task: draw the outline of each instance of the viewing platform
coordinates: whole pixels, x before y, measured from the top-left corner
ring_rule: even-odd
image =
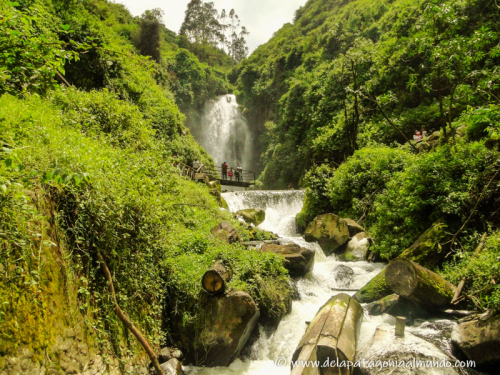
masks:
[[[232,178],[223,176],[221,167],[210,168],[202,165],[196,170],[194,168],[177,161],[175,164],[179,169],[180,174],[197,181],[219,181],[221,185],[247,188],[255,184],[255,172],[246,170],[242,170],[239,178],[237,179],[234,174],[235,172],[234,168]]]

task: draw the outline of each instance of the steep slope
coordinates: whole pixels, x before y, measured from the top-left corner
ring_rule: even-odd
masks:
[[[479,0],[448,1],[402,0],[351,1],[329,0],[311,0],[296,12],[294,23],[285,25],[269,42],[259,48],[246,60],[236,67],[231,76],[237,83],[238,97],[252,126],[261,137],[262,182],[266,188],[297,186],[304,172],[317,162],[341,163],[357,149],[375,143],[389,144],[406,142],[416,131],[424,128],[430,133],[436,130],[446,130],[467,106],[484,106],[499,99],[499,10],[495,2]]]

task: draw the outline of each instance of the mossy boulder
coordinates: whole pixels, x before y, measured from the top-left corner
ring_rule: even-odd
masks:
[[[222,222],[213,228],[211,229],[211,233],[215,236],[222,238],[230,244],[237,242],[241,242],[241,238],[239,234],[234,227],[230,224],[224,221],[222,221]]]
[[[256,209],[243,209],[238,211],[237,210],[236,214],[241,216],[247,223],[253,224],[256,226],[262,223],[265,219],[265,211]]]
[[[349,231],[347,223],[337,215],[329,213],[327,214],[317,216],[308,226],[305,232],[304,237],[306,241],[311,242],[317,241],[327,256],[330,255],[342,246],[349,238]]]
[[[197,365],[203,365],[208,367],[221,366],[227,366],[237,357],[249,338],[259,319],[260,313],[254,300],[248,293],[241,291],[235,291],[219,296],[214,296],[206,297],[202,302],[201,331],[193,337],[184,337],[185,341],[194,346],[193,357],[188,359]]]
[[[440,245],[447,242],[450,236],[447,232],[447,224],[441,220],[436,222],[427,230],[408,248],[399,255],[399,258],[407,259],[413,261],[426,268],[433,268],[443,260],[449,247],[448,245]]]
[[[474,360],[479,370],[487,371],[492,374],[497,372],[500,365],[500,352],[498,349],[500,345],[500,314],[485,320],[475,319],[463,322],[456,326],[451,334],[453,352],[460,358],[465,357],[470,360]]]
[[[284,257],[285,261],[284,265],[292,277],[301,277],[305,275],[313,269],[315,252],[313,250],[301,247],[295,244],[280,245],[264,243],[261,249],[262,252],[271,252]]]
[[[356,293],[353,297],[361,303],[368,303],[376,301],[393,293],[386,283],[385,276],[385,268],[378,275],[373,278],[364,286],[359,290]]]

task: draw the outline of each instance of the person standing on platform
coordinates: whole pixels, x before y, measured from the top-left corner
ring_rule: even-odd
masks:
[[[222,179],[227,179],[227,177],[228,165],[226,161],[224,161],[224,163],[222,165]]]
[[[230,167],[230,168],[228,172],[229,179],[232,180],[233,174],[233,167]]]

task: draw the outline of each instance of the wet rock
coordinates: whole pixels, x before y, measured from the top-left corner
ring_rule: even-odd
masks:
[[[260,315],[260,312],[254,300],[247,292],[237,291],[220,296],[207,297],[203,302],[203,317],[202,315],[203,327],[200,333],[194,337],[187,335],[183,335],[183,340],[188,345],[195,347],[189,360],[198,365],[203,365],[208,367],[219,366],[227,366],[237,357],[247,341],[256,325]]]
[[[366,260],[368,255],[369,247],[372,243],[372,239],[367,236],[365,232],[358,232],[347,244],[347,246],[344,252],[338,255],[339,260],[344,261],[359,261]]]
[[[182,351],[178,349],[173,349],[172,351],[171,349],[171,354],[172,358],[181,359],[182,359],[183,355]]]
[[[401,338],[395,336],[394,327],[384,324],[378,326],[371,340],[357,352],[355,360],[361,365],[353,370],[355,375],[394,374],[443,375],[458,375],[459,373],[456,369],[448,367],[428,366],[423,365],[419,366],[409,367],[415,361],[435,361],[439,362],[448,360],[452,365],[456,360],[442,352],[434,345],[406,331],[405,336]],[[387,367],[377,366],[376,363],[380,363],[384,361],[393,365]],[[404,364],[409,366],[407,367],[397,366],[396,364]],[[370,365],[371,360],[373,365]]]
[[[167,347],[163,347],[165,348],[162,348],[158,357],[158,359],[159,363],[163,363],[166,362],[172,358],[171,352],[169,348]]]
[[[227,241],[229,244],[237,242],[241,242],[241,238],[235,228],[228,223],[224,221],[222,221],[222,222],[213,228],[211,229],[211,233],[215,236],[217,236]]]
[[[346,223],[348,227],[349,235],[350,237],[354,237],[357,234],[363,232],[365,232],[365,229],[363,227],[353,220],[348,218],[343,218],[343,219]]]
[[[497,373],[500,363],[500,352],[498,349],[500,346],[500,315],[496,315],[484,321],[480,319],[475,319],[458,324],[454,329],[451,335],[453,349],[457,356],[475,361],[478,368],[491,373]]]
[[[311,242],[317,241],[327,256],[330,255],[346,243],[349,238],[349,230],[346,222],[338,216],[330,213],[318,216],[309,224],[305,232],[304,237],[306,241]]]
[[[288,284],[290,289],[290,293],[292,301],[298,300],[302,299],[301,298],[297,284],[293,279],[289,279],[288,282]]]
[[[284,266],[289,270],[290,276],[295,277],[299,277],[303,276],[312,270],[314,263],[314,257],[315,253],[313,250],[301,247],[296,244],[281,245],[269,244],[264,244],[261,249],[262,252],[271,252],[282,256],[285,258],[285,262]]]
[[[246,223],[253,224],[256,226],[262,223],[265,219],[265,211],[256,209],[244,209],[236,212],[236,214],[242,216]]]
[[[362,303],[368,303],[373,302],[380,299],[393,293],[386,283],[385,278],[385,268],[378,275],[373,278],[364,286],[353,296],[356,300]]]
[[[336,283],[339,288],[348,288],[351,284],[353,280],[354,272],[351,268],[345,265],[340,265],[335,268],[333,272]]]
[[[180,375],[184,374],[182,368],[182,366],[178,359],[174,358],[173,358],[162,364],[160,366],[163,371],[164,375]]]

